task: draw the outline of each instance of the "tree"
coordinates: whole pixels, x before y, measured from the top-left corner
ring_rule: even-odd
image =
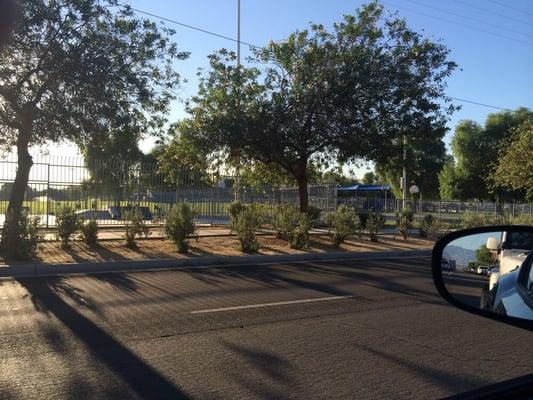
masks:
[[[377,184],[378,180],[378,176],[373,171],[369,171],[363,176],[362,183],[366,185],[373,185]]]
[[[484,265],[490,265],[493,261],[493,259],[491,251],[484,245],[483,245],[478,249],[476,251],[476,259],[479,264]]]
[[[191,134],[190,127],[186,126],[190,121],[185,120],[178,124],[174,124],[170,129],[169,133],[172,138],[170,142],[155,148],[153,154],[157,160],[158,168],[158,172],[163,178],[165,182],[178,187],[203,184],[207,184],[210,180],[210,160],[198,145]]]
[[[284,41],[271,44],[255,52],[253,59],[261,68],[235,67],[235,54],[225,51],[210,56],[210,70],[201,80],[198,93],[188,105],[189,118],[197,136],[206,147],[229,154],[237,148],[242,158],[280,166],[298,183],[301,212],[308,208],[308,167],[313,161],[321,165],[358,159],[384,160],[397,148],[404,135],[410,137],[419,133],[411,127],[433,133],[427,126],[440,125],[454,106],[441,106],[440,101],[444,99],[445,79],[457,65],[447,59],[448,51],[443,45],[433,43],[407,27],[405,21],[386,16],[380,4],[372,3],[361,8],[355,16],[346,16],[329,31],[323,25],[312,25],[309,29],[293,33]]]
[[[500,155],[494,177],[494,181],[496,184],[516,190],[522,190],[526,192],[526,196],[529,201],[533,200],[533,161],[532,157],[533,151],[533,119],[523,123],[518,127],[514,129],[511,135],[502,145],[500,151]]]
[[[116,0],[27,0],[21,8],[12,40],[0,59],[0,122],[3,133],[0,143],[3,147],[17,146],[18,168],[9,203],[2,239],[3,249],[10,249],[17,239],[17,222],[20,216],[24,193],[33,161],[28,149],[30,145],[69,140],[79,144],[99,136],[106,136],[111,132],[124,132],[147,133],[161,128],[170,102],[174,97],[172,90],[179,84],[178,74],[173,71],[172,62],[188,55],[179,52],[170,40],[171,31],[152,22],[136,18],[129,7],[119,7]]]
[[[453,198],[446,199],[467,200],[473,199],[492,200],[502,200],[523,199],[525,191],[510,191],[508,187],[501,187],[494,184],[493,176],[498,160],[501,146],[511,134],[512,130],[533,117],[533,112],[525,108],[520,108],[513,112],[507,111],[491,114],[487,118],[483,126],[469,120],[462,121],[457,125],[451,145],[453,154],[456,161],[454,168],[454,181],[450,180],[450,166],[445,173],[449,176],[441,181],[444,185],[451,184],[452,187],[441,186],[441,193],[454,194]]]
[[[459,179],[456,174],[455,162],[453,158],[454,157],[450,157],[439,174],[439,188],[440,198],[444,200],[453,200],[459,198],[461,192]]]
[[[406,157],[404,161],[403,143],[390,153],[389,157],[379,162],[377,162],[375,168],[379,177],[385,182],[391,184],[393,192],[400,199],[403,195],[400,185],[400,178],[402,175],[404,164],[407,170],[408,186],[414,185],[418,186],[425,199],[434,199],[439,198],[439,174],[443,168],[446,162],[446,151],[443,139],[447,129],[443,124],[434,123],[427,125],[423,128],[417,130],[414,126],[415,134],[407,141],[406,150]]]

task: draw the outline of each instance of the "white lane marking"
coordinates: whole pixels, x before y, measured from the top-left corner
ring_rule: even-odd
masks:
[[[237,306],[220,308],[200,310],[196,311],[191,311],[190,314],[197,314],[212,313],[238,310],[256,308],[260,308],[276,306],[307,303],[329,301],[355,298],[355,295],[347,295],[345,296],[337,296],[318,298],[306,299],[287,301],[268,303],[257,304]]]

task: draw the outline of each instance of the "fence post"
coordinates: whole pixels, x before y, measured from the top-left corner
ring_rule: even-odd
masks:
[[[50,190],[50,163],[48,160],[47,169],[47,179],[46,204],[46,227],[48,230],[49,226],[49,214]]]

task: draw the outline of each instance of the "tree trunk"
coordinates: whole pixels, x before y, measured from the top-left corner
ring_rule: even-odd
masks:
[[[308,188],[307,163],[302,166],[298,166],[296,167],[294,176],[297,182],[298,186],[299,200],[300,208],[300,212],[307,212],[309,203]]]
[[[2,238],[0,246],[3,251],[12,252],[15,248],[19,239],[19,223],[22,211],[25,194],[28,184],[30,171],[33,165],[33,161],[28,149],[32,131],[31,124],[27,124],[19,130],[19,136],[17,142],[17,147],[18,161],[16,175],[10,195],[5,221],[2,233]]]

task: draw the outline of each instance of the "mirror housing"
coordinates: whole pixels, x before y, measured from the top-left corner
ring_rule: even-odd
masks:
[[[445,236],[436,243],[432,255],[432,271],[434,283],[440,295],[449,303],[455,307],[467,312],[533,331],[533,285],[531,281],[533,274],[533,226],[524,226],[502,225],[456,231]],[[504,232],[508,242],[509,232],[523,240],[514,248],[503,250],[495,237],[501,237]],[[444,258],[448,261],[454,257],[457,261],[456,271],[451,272],[441,266]],[[513,309],[513,303],[517,298],[520,303],[519,309]],[[505,266],[510,263],[517,267],[510,269]],[[495,243],[500,252],[494,254]],[[478,257],[476,262],[472,262],[472,257]],[[520,247],[528,247],[520,251]],[[513,295],[509,296],[510,291]]]
[[[494,237],[489,237],[487,240],[486,247],[490,250],[496,252],[498,252],[500,249],[500,245],[498,239]]]

